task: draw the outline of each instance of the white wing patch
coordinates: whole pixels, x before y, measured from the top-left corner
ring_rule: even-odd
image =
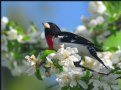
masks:
[[[58,38],[63,38],[65,36],[58,36]]]
[[[72,43],[76,41],[74,40],[73,38],[70,42]]]

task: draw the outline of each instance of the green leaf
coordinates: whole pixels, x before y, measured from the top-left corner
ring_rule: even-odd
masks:
[[[30,39],[31,37],[27,35],[25,35],[22,40],[26,41]]]
[[[121,86],[121,79],[119,79],[118,82],[119,86]],[[120,90],[121,90],[121,88],[119,89]]]
[[[14,21],[11,21],[7,23],[5,31],[6,29],[8,32],[9,28],[10,27],[12,27],[10,26],[15,27],[16,25]]]
[[[119,84],[121,87],[121,79],[119,79]]]
[[[36,68],[35,75],[39,80],[43,80],[41,76],[41,74],[39,68]]]
[[[19,60],[21,57],[19,53],[17,52],[18,53],[14,53],[14,56],[16,60]]]
[[[114,35],[116,35],[116,27],[115,26],[111,26],[108,28],[110,32]]]
[[[8,42],[7,46],[9,51],[13,51],[14,47],[13,48],[14,44],[13,46],[14,43],[12,41],[8,41]]]
[[[62,87],[61,90],[68,90],[68,87],[66,86],[64,87]]]
[[[45,59],[47,56],[48,55],[52,53],[53,53],[57,52],[53,50],[45,50],[41,55],[41,59]]]
[[[74,87],[69,89],[72,90],[84,90],[84,89],[80,87],[80,88],[76,86]]]
[[[35,24],[31,21],[31,23],[30,21],[32,31],[35,32],[38,30]]]
[[[17,26],[14,28],[17,30],[18,34],[24,34],[23,29],[21,27]]]
[[[63,71],[63,67],[58,63],[60,61],[57,59],[53,59],[52,61],[55,67],[59,69],[59,73]]]
[[[105,1],[104,2],[104,3],[106,7],[107,12],[106,10],[109,20],[109,22],[113,22],[118,18],[121,16],[121,11],[120,13],[121,7],[121,2],[118,2],[118,3],[114,1],[109,2]]]
[[[105,51],[109,51],[114,52],[118,50],[118,48],[116,47],[108,47],[110,48],[105,48]]]
[[[86,71],[86,75],[84,77],[80,78],[87,83],[89,82],[90,74],[90,72],[88,71]]]
[[[65,86],[66,87],[62,87],[61,90],[69,90],[67,89],[72,90],[86,90],[80,86],[71,87]]]
[[[108,38],[107,39],[104,43],[103,48],[104,50],[108,50],[106,49],[117,47],[115,48],[121,47],[121,31],[120,31],[115,34],[117,35],[112,35]]]

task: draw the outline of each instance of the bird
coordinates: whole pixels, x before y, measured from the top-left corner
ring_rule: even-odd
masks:
[[[79,53],[79,54],[92,57],[93,58],[94,58],[100,62],[104,67],[108,69],[108,68],[100,58],[98,57],[97,52],[101,52],[104,51],[98,48],[90,41],[81,36],[75,34],[70,32],[62,31],[60,29],[55,23],[51,22],[45,22],[43,23],[42,23],[44,27],[45,31],[45,36],[49,49],[55,50],[59,50],[58,49],[62,43],[63,45],[64,43],[64,47],[76,47],[78,49]],[[75,63],[76,65],[78,64],[76,63]]]

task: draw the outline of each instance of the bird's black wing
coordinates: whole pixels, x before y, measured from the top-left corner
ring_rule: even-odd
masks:
[[[82,37],[69,32],[60,32],[60,33],[53,35],[56,37],[60,38],[61,42],[69,43],[73,43],[87,45],[95,45],[93,43],[86,39]]]
[[[88,45],[89,46],[90,45],[94,47],[96,51],[97,51],[101,52],[102,50],[96,47],[93,43],[86,39],[82,37],[72,33],[68,32],[60,32],[56,34],[53,35],[56,37],[60,38],[61,43],[62,42],[69,43],[81,44],[84,45]]]

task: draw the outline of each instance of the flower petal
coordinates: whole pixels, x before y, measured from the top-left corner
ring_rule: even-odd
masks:
[[[70,86],[73,87],[77,85],[77,82],[74,80],[73,79],[70,83]]]
[[[76,81],[85,89],[89,88],[88,87],[88,86],[84,81],[80,80]]]

